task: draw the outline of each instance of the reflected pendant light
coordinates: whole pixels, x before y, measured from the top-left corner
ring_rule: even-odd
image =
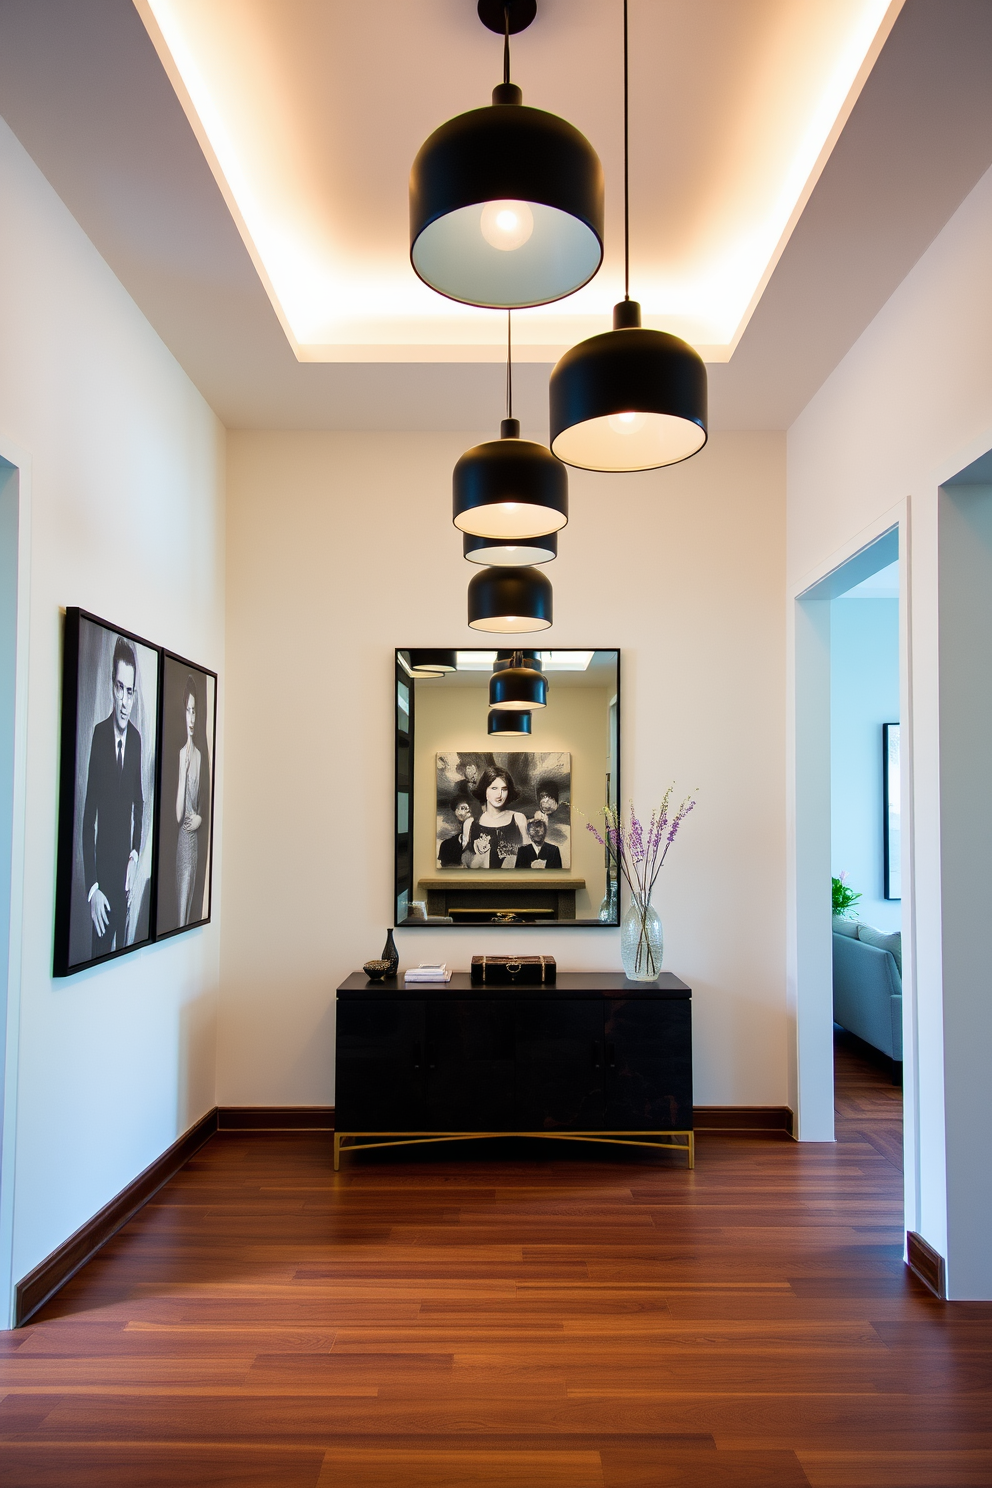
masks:
[[[482,569],[473,577],[468,587],[468,622],[470,627],[482,631],[507,634],[539,631],[551,627],[553,602],[551,584],[539,569],[531,568],[493,567]]]
[[[515,650],[497,650],[495,660],[493,664],[493,672],[498,671],[518,663],[517,658],[526,666],[537,672],[543,672],[543,662],[541,653],[535,650]]]
[[[614,308],[614,329],[584,341],[567,351],[553,370],[549,384],[551,448],[555,456],[571,466],[600,471],[634,471],[661,467],[689,458],[701,449],[707,440],[707,375],[704,361],[690,345],[674,335],[642,327],[640,305],[629,297],[629,141],[627,0],[623,3],[624,65],[624,239],[625,299]]]
[[[504,81],[493,90],[492,105],[451,118],[429,137],[414,160],[410,180],[411,262],[416,273],[430,288],[455,301],[491,308],[523,307],[551,303],[579,289],[596,274],[603,257],[603,170],[597,155],[580,131],[556,115],[522,105],[522,91],[509,80],[509,36],[528,27],[536,12],[536,0],[479,0],[478,11],[483,24],[504,36]]]
[[[522,540],[487,538],[466,533],[463,539],[463,549],[466,560],[483,565],[499,565],[522,566],[547,563],[557,557],[558,547],[557,533],[553,532]]]
[[[515,652],[509,665],[495,668],[489,684],[489,705],[491,709],[505,709],[513,711],[527,711],[544,708],[547,704],[548,683],[540,671],[526,664],[521,652]]]
[[[487,725],[487,732],[489,736],[526,735],[531,735],[531,714],[527,712],[515,712],[499,710],[489,711]]]
[[[411,649],[409,653],[411,674],[416,677],[427,678],[435,678],[457,671],[457,659],[455,650],[427,649]]]
[[[501,423],[501,439],[485,442],[466,451],[456,463],[453,473],[453,525],[471,536],[498,540],[504,543],[526,542],[559,530],[568,522],[568,485],[566,469],[544,445],[519,438],[519,421],[512,417],[512,359],[511,314],[507,312],[507,336],[506,416]]]

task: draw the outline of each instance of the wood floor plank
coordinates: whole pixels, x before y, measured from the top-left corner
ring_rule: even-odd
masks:
[[[335,1175],[327,1132],[220,1132],[29,1326],[0,1345],[0,1473],[5,1488],[215,1488],[767,1488],[988,1488],[992,1483],[992,1304],[940,1304],[902,1264],[901,1101],[888,1067],[845,1043],[837,1054],[838,1143],[798,1144],[786,1137],[700,1132],[693,1172],[676,1156],[517,1140],[348,1154]]]

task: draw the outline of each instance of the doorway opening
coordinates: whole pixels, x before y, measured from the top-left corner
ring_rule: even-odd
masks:
[[[900,593],[898,553],[889,557],[896,534],[889,534],[849,564],[835,571],[833,588],[854,581],[830,597],[830,831],[832,898],[832,987],[835,1135],[838,1141],[866,1146],[903,1171],[902,1051],[903,1047],[901,856]],[[863,577],[866,559],[882,565]]]

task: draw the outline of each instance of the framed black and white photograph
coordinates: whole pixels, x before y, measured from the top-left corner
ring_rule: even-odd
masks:
[[[883,845],[884,899],[889,900],[901,900],[900,770],[900,725],[896,723],[883,724]]]
[[[54,973],[62,977],[147,944],[154,934],[153,887],[160,650],[145,640],[77,608],[68,608],[65,626]]]
[[[567,869],[571,868],[571,755],[567,752],[497,752],[447,751],[436,755],[437,868],[469,871]]]
[[[217,675],[166,650],[163,654],[160,727],[161,761],[159,780],[158,863],[156,895],[156,938],[173,935],[210,921],[211,905],[217,685]]]

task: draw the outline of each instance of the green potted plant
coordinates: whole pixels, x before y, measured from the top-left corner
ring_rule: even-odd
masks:
[[[834,917],[845,918],[858,918],[854,907],[861,897],[860,893],[853,890],[846,882],[846,874],[842,872],[839,876],[832,877],[832,907]]]

